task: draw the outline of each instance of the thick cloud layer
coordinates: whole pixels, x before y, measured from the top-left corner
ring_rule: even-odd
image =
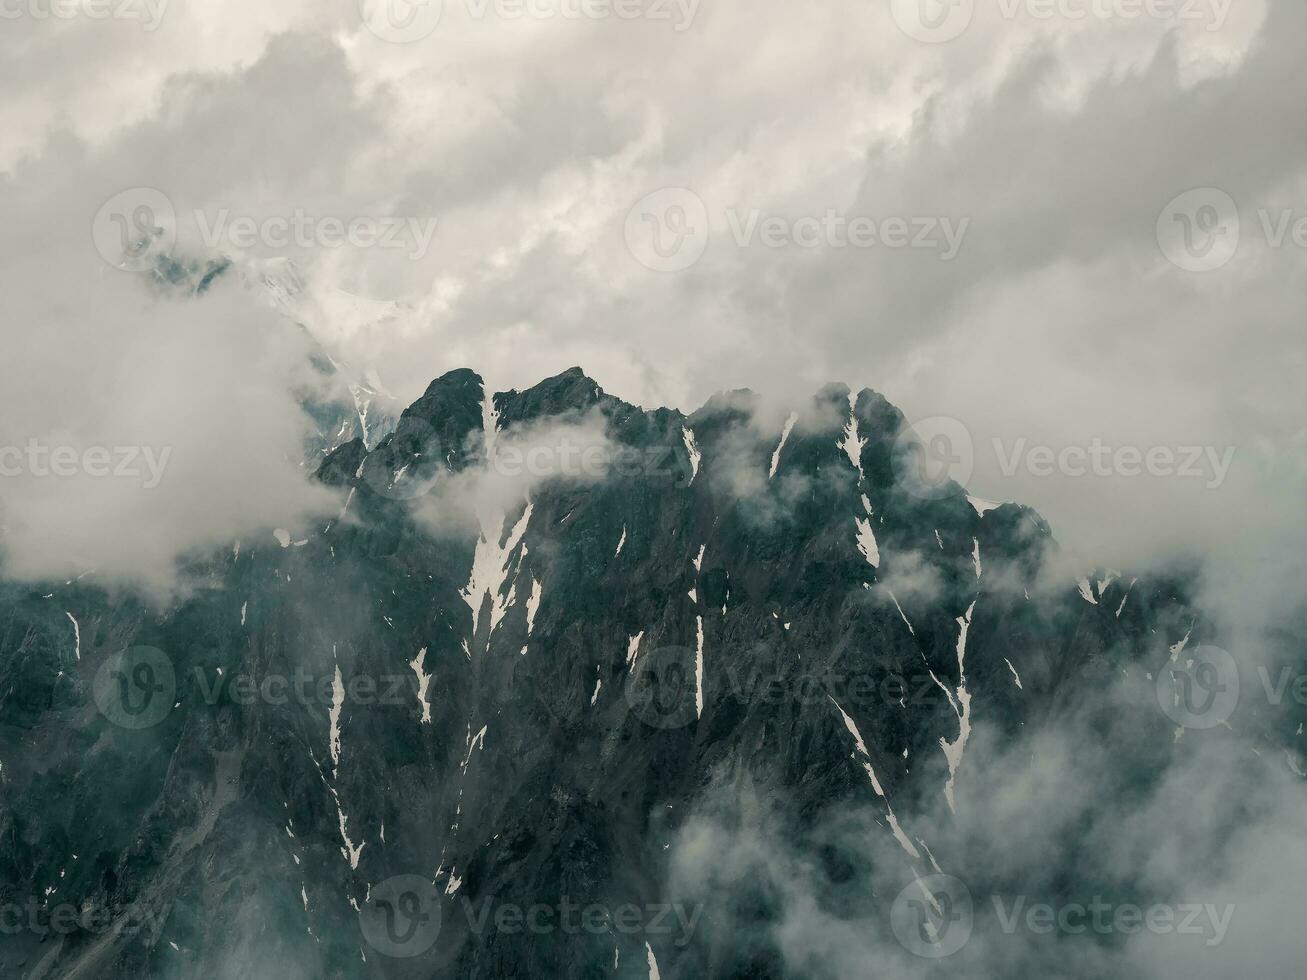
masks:
[[[914,419],[946,415],[960,423],[975,453],[968,482],[980,496],[1034,504],[1085,563],[1138,567],[1190,554],[1221,557],[1214,593],[1237,611],[1275,597],[1252,577],[1258,568],[1292,569],[1303,552],[1303,343],[1296,286],[1307,242],[1293,231],[1304,178],[1302,127],[1295,125],[1306,11],[1288,0],[1168,5],[1015,3],[980,4],[959,36],[933,44],[909,37],[904,4],[677,3],[455,2],[419,7],[409,43],[390,43],[398,29],[355,5],[139,3],[140,20],[38,17],[42,4],[16,4],[0,35],[3,141],[5,339],[20,376],[5,386],[6,445],[68,433],[112,445],[165,440],[174,448],[167,479],[147,495],[113,483],[42,482],[44,510],[7,477],[10,571],[43,574],[76,557],[131,575],[144,563],[156,579],[178,553],[269,520],[303,518],[315,504],[282,468],[302,425],[283,386],[297,359],[259,297],[219,290],[197,302],[161,296],[96,253],[136,212],[119,202],[117,226],[101,206],[133,187],[161,192],[184,254],[224,253],[247,261],[288,255],[304,270],[316,334],[342,360],[375,367],[388,388],[408,400],[449,367],[473,366],[496,388],[522,387],[577,362],[622,398],[693,409],[717,389],[752,386],[777,414],[830,379],[877,388]],[[1167,203],[1193,187],[1215,187],[1235,201],[1241,223],[1238,252],[1211,272],[1180,269],[1157,240]],[[1083,463],[1099,445],[1109,453],[1105,473]],[[1173,462],[1149,469],[1131,461],[1152,451]],[[209,460],[184,481],[184,460]]]

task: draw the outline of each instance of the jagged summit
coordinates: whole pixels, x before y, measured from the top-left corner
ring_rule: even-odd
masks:
[[[0,700],[0,887],[6,895],[43,893],[124,915],[172,908],[156,937],[138,931],[75,937],[44,950],[22,938],[0,951],[0,975],[40,955],[59,974],[163,976],[184,950],[192,976],[263,976],[270,961],[287,977],[744,976],[757,962],[735,956],[736,907],[709,909],[693,935],[560,933],[554,941],[476,926],[465,903],[527,907],[576,899],[611,907],[677,900],[670,855],[714,787],[744,784],[805,818],[793,841],[831,814],[858,813],[871,862],[841,886],[868,910],[888,900],[869,888],[873,878],[906,883],[957,860],[941,830],[983,780],[971,736],[978,719],[1015,733],[1096,684],[1155,674],[1176,643],[1205,629],[1174,585],[1112,575],[1077,584],[1048,577],[1049,528],[1024,507],[975,505],[958,486],[923,488],[912,481],[902,414],[875,392],[828,384],[782,419],[761,422],[752,392],[722,392],[693,414],[628,405],[573,367],[526,390],[487,394],[478,373],[462,367],[439,376],[373,447],[355,437],[329,453],[317,476],[341,491],[343,510],[313,527],[240,541],[209,560],[204,587],[160,613],[86,583],[0,590],[0,691],[23,693]],[[599,471],[546,468],[497,482],[477,478],[506,464],[495,445],[513,436],[522,448],[578,421],[603,434],[609,467]],[[139,676],[123,650],[150,650],[149,673],[169,690],[144,728],[98,677]],[[411,907],[442,926],[407,946],[384,929],[396,882],[408,883]],[[262,697],[266,678],[309,677],[303,697]],[[1170,751],[1174,735],[1159,713],[1138,751]],[[92,805],[108,814],[93,827],[75,816]],[[821,849],[801,859],[816,869],[833,856]],[[777,959],[764,975],[795,977]],[[252,677],[253,698],[228,685]]]

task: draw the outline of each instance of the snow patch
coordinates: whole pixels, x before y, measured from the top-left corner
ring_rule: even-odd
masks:
[[[701,718],[704,700],[703,693],[704,661],[704,636],[703,619],[700,615],[697,619],[696,678],[696,718]]]
[[[778,444],[772,455],[768,480],[773,479],[778,470],[782,451],[798,418],[798,413],[791,413],[785,424]]]
[[[691,477],[688,484],[692,484],[699,471],[702,457],[697,445],[693,430],[684,426],[682,430],[683,440],[691,467]]]
[[[75,657],[80,662],[80,627],[78,622],[71,613],[66,611],[65,614],[71,623],[74,631],[75,647]]]
[[[959,736],[951,742],[941,737],[940,744],[948,762],[949,776],[944,789],[945,796],[951,811],[955,812],[953,788],[956,774],[960,765],[971,731],[970,712],[970,695],[966,688],[965,661],[967,636],[976,602],[973,600],[963,616],[956,618],[959,634],[956,647],[959,672],[959,684],[955,699],[951,694],[949,698],[959,719]]]
[[[408,664],[417,677],[418,685],[418,699],[422,709],[421,723],[431,724],[431,708],[427,698],[431,675],[425,673],[423,662],[428,649],[424,646]]]

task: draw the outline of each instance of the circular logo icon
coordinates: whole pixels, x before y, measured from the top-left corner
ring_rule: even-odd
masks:
[[[660,272],[674,272],[686,269],[698,262],[706,250],[709,230],[707,207],[698,195],[686,188],[665,188],[642,197],[628,212],[624,230],[627,247],[634,258],[647,268]]]
[[[399,875],[387,879],[371,888],[369,898],[360,911],[361,929],[367,942],[383,955],[395,958],[409,958],[421,955],[434,945],[441,929],[441,895],[434,883],[428,879],[418,875]]]
[[[632,713],[651,728],[672,729],[686,726],[698,718],[700,696],[696,652],[687,647],[661,647],[639,657],[628,675],[624,695]]]
[[[969,940],[974,924],[973,901],[969,888],[959,878],[944,874],[934,874],[909,883],[896,896],[891,909],[891,928],[900,945],[916,956],[931,959],[948,957],[959,951]]]
[[[445,469],[445,461],[432,455],[441,453],[441,442],[433,427],[423,418],[413,415],[405,415],[400,418],[395,430],[385,441],[386,452],[369,454],[365,461],[362,476],[363,485],[378,495],[393,500],[411,500],[427,494],[432,486],[433,461],[438,467],[437,471]]]
[[[915,40],[927,43],[943,43],[956,39],[969,27],[974,15],[975,0],[890,0],[891,13],[897,25],[902,32]]]
[[[1233,198],[1221,189],[1207,187],[1190,190],[1173,199],[1162,211],[1158,218],[1156,228],[1157,241],[1165,257],[1178,268],[1192,272],[1212,271],[1223,267],[1234,257],[1240,241],[1241,224],[1237,206]]]
[[[393,43],[411,43],[427,37],[436,29],[443,12],[443,0],[359,0],[360,14],[367,29],[380,40]]]
[[[160,258],[170,253],[176,243],[177,225],[175,209],[166,195],[154,188],[138,187],[120,192],[103,204],[93,220],[92,237],[95,248],[104,260],[113,267],[132,272],[140,272],[154,267]]]
[[[923,419],[905,427],[896,438],[893,454],[896,482],[909,493],[922,499],[938,499],[958,493],[969,480],[974,468],[974,445],[970,432],[962,422],[950,417],[940,416]]]
[[[1215,646],[1200,646],[1191,651],[1184,651],[1174,660],[1168,660],[1156,677],[1156,691],[1159,705],[1168,718],[1183,728],[1201,730],[1213,728],[1226,722],[1236,710],[1240,696],[1240,680],[1237,662],[1229,652]]]
[[[176,700],[176,676],[171,659],[158,648],[137,645],[108,658],[97,671],[93,684],[93,697],[100,711],[110,722],[130,730],[141,730],[157,725],[172,711]]]

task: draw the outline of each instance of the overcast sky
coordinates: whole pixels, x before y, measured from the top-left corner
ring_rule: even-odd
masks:
[[[51,573],[70,555],[112,574],[164,574],[178,548],[223,542],[260,523],[291,525],[323,505],[291,465],[300,425],[286,387],[304,353],[257,292],[233,284],[200,303],[161,297],[103,255],[148,202],[183,254],[295,259],[314,299],[313,333],[342,361],[369,369],[406,402],[447,369],[470,365],[498,388],[522,387],[576,364],[627,401],[693,410],[718,389],[751,386],[781,410],[831,379],[878,389],[913,419],[955,419],[972,443],[974,493],[1036,505],[1087,564],[1140,567],[1190,551],[1226,562],[1226,593],[1267,598],[1263,571],[1279,576],[1304,550],[1304,327],[1300,294],[1307,243],[1307,130],[1301,123],[1307,10],[1299,0],[829,0],[446,0],[441,4],[210,0],[110,0],[49,17],[49,0],[0,0],[0,214],[5,378],[0,443],[172,447],[167,474],[148,495],[114,480],[5,478],[10,572]],[[1097,444],[1157,452],[1153,475],[1107,456],[1110,475],[1078,474],[1077,461]],[[1044,477],[1032,447],[1073,453]],[[363,230],[335,246],[333,222]],[[304,216],[296,235],[266,220]]]

